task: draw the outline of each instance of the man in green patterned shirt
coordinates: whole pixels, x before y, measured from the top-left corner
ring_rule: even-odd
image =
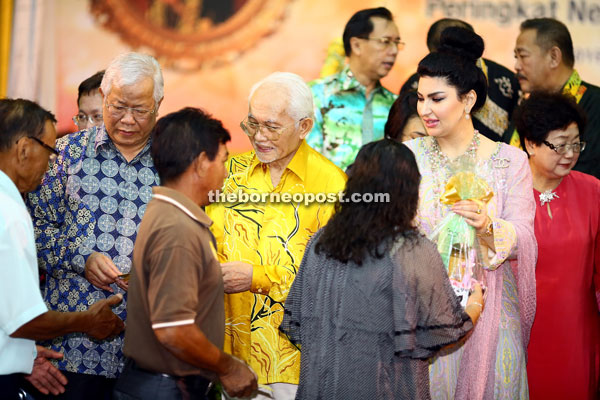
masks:
[[[343,36],[344,49],[349,61],[347,66],[340,73],[310,82],[315,108],[315,123],[307,139],[308,144],[323,154],[339,167],[345,169],[353,162],[360,147],[369,142],[383,138],[384,134],[384,126],[391,106],[397,96],[380,85],[380,79],[388,74],[393,66],[398,52],[404,45],[400,38],[397,27],[393,21],[390,11],[384,7],[361,10],[354,14],[346,25]]]

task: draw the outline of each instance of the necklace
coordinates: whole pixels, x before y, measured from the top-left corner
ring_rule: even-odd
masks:
[[[429,141],[430,145],[425,145],[425,157],[429,163],[433,174],[434,184],[433,191],[435,212],[439,218],[443,217],[444,211],[448,206],[443,205],[439,200],[447,182],[450,177],[456,170],[462,166],[467,165],[475,166],[477,159],[477,151],[480,143],[479,132],[475,129],[473,137],[468,149],[461,155],[452,160],[445,154],[442,151],[435,137],[431,137]]]
[[[436,138],[434,136],[431,141],[433,143],[427,148],[426,155],[429,160],[433,171],[439,171],[447,166],[456,165],[462,161],[468,161],[474,164],[476,160],[477,151],[480,143],[479,132],[475,129],[473,137],[468,149],[461,155],[451,161],[447,155],[443,153]]]

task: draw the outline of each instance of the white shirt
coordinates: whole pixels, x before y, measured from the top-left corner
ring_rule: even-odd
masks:
[[[32,221],[19,192],[12,180],[0,169],[0,376],[15,373],[31,373],[36,352],[35,344],[33,340],[13,338],[9,336],[20,327],[48,310],[41,296],[36,249]]]

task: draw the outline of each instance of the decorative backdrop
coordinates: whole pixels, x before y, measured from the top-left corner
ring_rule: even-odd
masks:
[[[425,35],[431,23],[445,16],[465,19],[484,38],[486,46],[485,56],[513,69],[513,50],[520,22],[527,18],[546,16],[558,18],[569,26],[576,48],[576,66],[584,80],[600,85],[600,0],[397,0],[379,1],[357,0],[33,0],[0,0],[0,5],[12,3],[11,67],[8,76],[8,97],[24,96],[39,101],[58,115],[58,131],[74,131],[75,127],[70,119],[76,112],[77,87],[82,80],[105,67],[117,54],[134,49],[155,55],[162,65],[165,79],[165,98],[160,111],[162,115],[186,106],[201,107],[222,120],[234,137],[229,150],[237,153],[251,147],[238,125],[247,112],[247,95],[252,84],[275,70],[295,72],[308,81],[318,77],[330,42],[341,36],[345,23],[356,10],[384,5],[392,11],[406,47],[399,55],[392,71],[383,81],[385,86],[396,92],[407,77],[413,73],[419,60],[426,54]],[[4,21],[9,8],[2,5],[0,21]],[[0,46],[3,42],[4,23],[0,32]]]

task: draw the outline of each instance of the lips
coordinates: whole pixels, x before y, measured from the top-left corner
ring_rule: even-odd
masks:
[[[255,143],[256,147],[256,151],[263,153],[266,153],[274,149],[272,148],[274,147],[260,145],[260,144]]]
[[[119,130],[119,134],[123,136],[132,136],[136,134],[136,132],[134,131],[129,131]]]
[[[423,121],[426,128],[434,128],[439,124],[439,120],[435,119],[424,119]]]

